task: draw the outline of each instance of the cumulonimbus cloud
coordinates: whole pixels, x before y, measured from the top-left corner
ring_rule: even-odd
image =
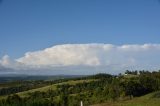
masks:
[[[0,62],[1,65],[9,67],[10,65],[11,67],[18,69],[20,66],[22,70],[24,66],[26,70],[28,67],[29,69],[36,68],[40,69],[43,68],[48,67],[49,70],[55,70],[53,69],[59,70],[63,69],[64,70],[72,70],[72,67],[77,70],[90,70],[94,71],[95,69],[98,70],[102,70],[108,72],[112,72],[113,70],[119,72],[122,70],[127,69],[156,69],[160,68],[160,44],[148,44],[138,45],[134,44],[130,45],[121,45],[103,44],[99,44],[93,43],[95,44],[70,44],[58,45],[38,51],[32,52],[27,52],[24,56],[14,60],[11,63],[8,56],[3,57]]]

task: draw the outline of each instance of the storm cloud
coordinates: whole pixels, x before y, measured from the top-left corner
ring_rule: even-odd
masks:
[[[15,70],[31,70],[28,72],[32,73],[31,69],[32,70],[47,70],[48,73],[63,73],[67,74],[74,73],[82,74],[85,72],[89,74],[100,72],[113,73],[118,73],[123,71],[127,69],[146,69],[153,70],[160,69],[160,44],[145,44],[141,45],[135,44],[129,45],[127,44],[123,45],[103,44],[94,43],[90,44],[70,44],[56,45],[52,47],[37,51],[32,52],[28,52],[22,57],[12,60],[8,57],[10,56],[5,55],[0,61],[1,66],[8,68],[11,68]]]

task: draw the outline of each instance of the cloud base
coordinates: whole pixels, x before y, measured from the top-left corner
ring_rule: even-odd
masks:
[[[42,50],[32,52],[28,52],[22,57],[12,60],[10,59],[8,55],[3,56],[1,60],[0,61],[0,74],[3,72],[4,68],[11,69],[18,73],[22,73],[39,74],[40,71],[42,75],[47,73],[50,74],[94,74],[100,72],[112,73],[113,74],[119,73],[127,69],[133,70],[138,69],[142,69],[155,70],[160,69],[160,59],[157,58],[160,57],[160,44],[146,44],[140,45],[136,44],[128,45],[121,45],[105,44],[101,44],[94,43],[90,44],[68,44],[58,45]]]

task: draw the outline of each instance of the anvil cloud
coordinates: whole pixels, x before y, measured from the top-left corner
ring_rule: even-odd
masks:
[[[70,74],[72,73],[76,74],[84,74],[84,72],[89,73],[105,72],[108,73],[118,73],[123,71],[127,69],[148,69],[153,70],[160,69],[160,44],[144,44],[140,45],[136,44],[128,45],[121,45],[105,44],[101,44],[93,43],[91,44],[68,44],[58,45],[42,50],[31,52],[27,52],[24,56],[14,60],[11,60],[6,54],[0,61],[0,67],[14,69],[14,71],[19,70],[24,71],[31,70],[48,70],[48,73],[52,73],[56,71],[57,74],[59,71]],[[32,73],[32,71],[28,72]]]

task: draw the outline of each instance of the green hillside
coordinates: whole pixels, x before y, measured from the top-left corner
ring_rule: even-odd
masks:
[[[91,76],[77,78],[65,79],[61,79],[54,81],[37,81],[24,82],[24,84],[22,84],[23,82],[15,84],[9,83],[7,83],[12,85],[13,86],[5,85],[3,89],[3,85],[1,86],[0,93],[0,106],[78,106],[80,105],[80,101],[83,101],[84,106],[151,106],[149,105],[155,106],[159,106],[160,104],[160,72],[144,72],[144,71],[140,73],[142,74],[137,75],[131,74],[133,73],[123,76],[125,75],[118,75],[118,76],[107,74],[99,74]],[[34,84],[36,84],[36,87],[34,87]],[[26,86],[21,86],[24,85]]]
[[[110,102],[112,101],[104,103],[100,104],[92,105],[93,106],[160,106],[160,91],[152,93],[151,93],[144,96],[134,98],[131,100],[122,101]]]
[[[39,88],[26,91],[17,93],[15,93],[22,97],[24,97],[28,95],[30,93],[37,92],[35,91],[43,92],[47,92],[49,90],[53,90],[53,91],[57,90],[57,85],[62,85],[66,84],[73,85],[80,83],[90,82],[91,81],[96,81],[93,79],[90,79],[86,80],[75,80],[77,81],[72,80],[65,82],[60,83],[47,86]]]
[[[46,86],[38,88],[25,91],[16,93],[18,95],[21,97],[25,97],[29,96],[29,94],[36,92],[47,92],[49,90],[56,91],[57,90],[57,86],[59,85],[63,85],[68,84],[69,85],[73,85],[81,83],[88,83],[92,81],[97,81],[94,79],[88,79],[86,80],[72,80],[66,81],[59,83]],[[4,95],[6,96],[0,96],[0,99],[4,99],[7,98],[8,95]]]

